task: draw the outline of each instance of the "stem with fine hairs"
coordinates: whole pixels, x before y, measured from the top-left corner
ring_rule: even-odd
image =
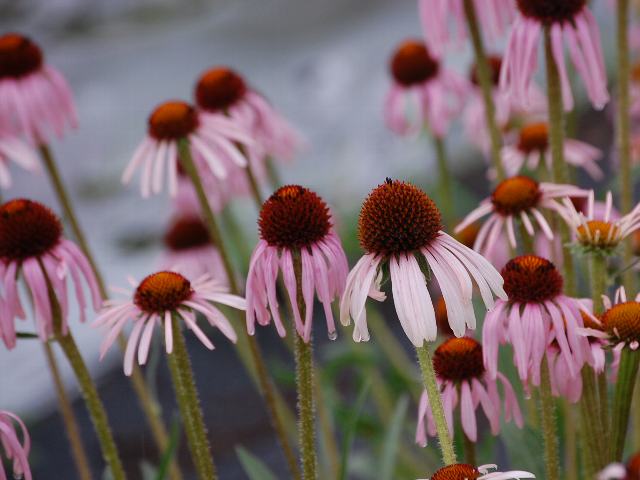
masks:
[[[43,345],[46,359],[53,380],[54,386],[58,400],[59,408],[71,449],[71,452],[78,476],[82,480],[91,480],[92,476],[87,456],[73,409],[63,383],[55,356],[49,343],[44,341]]]
[[[541,367],[540,402],[540,407],[542,431],[544,442],[544,449],[546,480],[560,480],[560,463],[559,456],[558,435],[556,423],[556,408],[554,400],[552,396],[549,370],[547,360],[545,355]]]
[[[291,473],[295,479],[300,478],[299,470],[294,452],[288,437],[285,421],[289,414],[289,410],[276,389],[268,370],[258,343],[255,337],[247,334],[245,328],[241,328],[246,334],[238,336],[237,348],[241,359],[257,386],[265,401],[265,405]],[[214,244],[220,253],[228,280],[231,294],[240,294],[233,265],[219,228],[217,220],[208,201],[205,190],[192,157],[188,140],[185,138],[178,141],[178,147],[181,164],[194,187],[205,223]]]
[[[622,352],[615,390],[612,414],[612,456],[611,461],[622,461],[627,433],[634,388],[637,380],[640,363],[640,350],[633,351],[626,345]]]
[[[433,415],[440,446],[442,458],[444,465],[451,465],[457,463],[452,437],[449,431],[441,398],[440,391],[438,386],[430,352],[426,343],[421,347],[416,347],[419,364],[422,374],[424,386],[426,390]]]
[[[498,183],[505,179],[505,172],[501,160],[500,149],[501,151],[501,133],[496,122],[495,111],[495,105],[493,99],[493,86],[491,78],[491,74],[481,34],[474,3],[472,0],[463,0],[463,4],[469,32],[471,38],[476,60],[478,81],[480,86],[484,103],[486,120],[490,135],[491,155],[492,163],[496,171]]]

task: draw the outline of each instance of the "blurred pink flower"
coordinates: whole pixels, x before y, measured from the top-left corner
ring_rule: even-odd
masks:
[[[510,34],[504,58],[504,64],[501,74],[500,84],[514,96],[524,99],[528,98],[529,87],[538,67],[539,46],[545,25],[549,25],[554,60],[560,77],[564,108],[568,111],[573,108],[573,97],[564,57],[565,41],[576,71],[584,83],[589,99],[595,108],[602,110],[609,100],[606,74],[598,25],[585,0],[564,3],[517,0],[518,13]]]
[[[563,206],[555,199],[567,197],[579,197],[587,195],[587,191],[572,185],[545,183],[539,183],[529,177],[523,176],[515,176],[502,181],[495,189],[491,196],[483,201],[455,228],[454,232],[459,232],[482,217],[489,215],[488,220],[481,226],[473,248],[481,253],[491,252],[500,241],[501,235],[505,235],[512,248],[516,248],[515,220],[521,221],[530,237],[536,233],[529,215],[533,217],[549,240],[553,239],[553,234],[550,226],[540,210],[545,209],[555,212],[564,212]]]
[[[434,202],[421,190],[408,183],[389,180],[373,190],[365,201],[361,210],[358,233],[361,246],[366,252],[349,274],[340,307],[342,324],[347,325],[354,319],[353,339],[357,341],[369,341],[365,307],[367,296],[381,302],[387,298],[380,289],[384,268],[388,265],[396,312],[406,335],[415,346],[422,346],[424,342],[435,341],[437,334],[437,325],[434,309],[421,265],[426,263],[437,281],[445,301],[449,323],[456,337],[464,335],[466,328],[475,329],[476,319],[472,302],[472,279],[476,283],[487,309],[494,306],[494,295],[506,298],[501,277],[487,259],[452,238],[441,230],[441,215]]]
[[[457,74],[444,68],[440,61],[432,56],[422,41],[407,40],[398,47],[392,58],[390,68],[393,83],[386,97],[384,111],[386,123],[391,130],[401,135],[418,135],[426,126],[436,137],[443,137],[447,132],[451,123],[462,109],[465,96],[469,88],[465,79]]]
[[[134,326],[127,343],[124,360],[124,371],[127,376],[131,374],[136,353],[139,365],[146,364],[155,326],[164,327],[165,347],[169,355],[173,349],[172,317],[182,320],[206,347],[211,350],[215,347],[197,324],[196,314],[200,314],[213,326],[217,328],[230,340],[235,343],[237,339],[236,333],[227,319],[213,303],[218,303],[242,310],[247,307],[243,298],[227,293],[228,289],[206,275],[191,281],[179,273],[167,271],[161,271],[148,276],[138,283],[130,277],[129,283],[136,290],[112,289],[127,296],[124,300],[106,300],[102,310],[93,325],[97,327],[106,327],[108,331],[100,348],[101,360],[128,322],[132,321]]]
[[[144,198],[161,192],[165,174],[167,178],[167,187],[171,196],[175,197],[178,191],[179,157],[178,142],[183,139],[188,140],[192,157],[204,185],[220,185],[224,182],[231,182],[247,165],[247,161],[237,145],[252,145],[251,137],[237,124],[222,114],[211,114],[203,115],[189,104],[179,101],[170,101],[159,105],[151,114],[148,121],[148,134],[138,147],[122,176],[123,183],[129,184],[136,170],[141,169],[141,193]]]
[[[0,36],[0,114],[16,134],[25,136],[35,144],[47,143],[52,133],[61,137],[67,128],[77,126],[77,116],[71,92],[65,79],[56,69],[44,63],[44,56],[39,46],[26,36],[16,33],[8,33]]]
[[[437,55],[441,56],[449,46],[458,47],[464,46],[467,40],[467,22],[463,6],[463,0],[418,0],[419,13],[425,38],[428,45]],[[473,0],[474,5],[481,32],[485,37],[485,41],[495,41],[500,39],[510,25],[515,14],[515,6],[513,0]]]
[[[462,428],[467,438],[473,442],[478,441],[476,412],[480,406],[489,422],[492,435],[498,435],[500,431],[501,413],[502,407],[496,379],[487,375],[483,363],[482,345],[470,337],[448,339],[437,348],[433,356],[434,367],[437,377],[449,430],[453,431],[454,424],[453,417],[455,408],[460,406],[460,415]],[[427,394],[424,390],[420,400],[415,442],[424,447],[427,443],[427,436],[436,437],[436,429]],[[523,425],[523,419],[515,393],[507,377],[498,372],[497,378],[502,383],[504,394],[504,417],[507,422],[512,419],[520,429]]]
[[[38,157],[32,146],[17,137],[4,132],[0,134],[0,188],[9,188],[12,184],[11,175],[9,171],[9,162],[12,161],[24,169],[31,172],[37,172],[40,170]]]
[[[640,476],[640,452],[634,454],[628,459],[626,464],[620,463],[612,463],[599,473],[597,480],[637,480]]]
[[[493,379],[497,377],[498,351],[499,345],[507,343],[512,345],[514,353],[514,362],[521,380],[525,383],[531,382],[534,386],[540,385],[540,369],[545,354],[549,355],[548,346],[555,342],[566,365],[566,370],[572,378],[579,374],[581,368],[590,357],[589,343],[578,332],[583,326],[581,311],[586,309],[578,300],[568,297],[562,293],[563,281],[562,277],[553,264],[546,259],[532,255],[525,255],[510,260],[501,272],[504,279],[504,287],[509,299],[497,301],[496,307],[487,313],[482,334],[485,366]]]
[[[260,239],[252,254],[247,281],[247,328],[250,335],[254,335],[256,321],[261,325],[269,324],[272,317],[279,335],[284,338],[286,331],[280,316],[276,291],[278,275],[281,271],[292,309],[297,333],[306,342],[310,341],[312,328],[314,292],[323,305],[329,338],[335,339],[336,331],[331,304],[343,291],[348,270],[348,263],[339,238],[334,230],[332,216],[326,204],[317,194],[306,188],[296,185],[288,185],[280,188],[263,204],[259,218]],[[297,284],[301,285],[304,304],[305,319],[301,317],[297,293]],[[301,278],[297,278],[294,263],[297,256],[301,264]]]
[[[511,471],[505,472],[491,471],[497,469],[497,465],[493,464],[482,465],[477,467],[467,464],[453,464],[441,468],[437,471],[428,479],[417,479],[420,480],[517,480],[535,478],[535,475],[529,472],[521,471]]]
[[[0,480],[7,480],[7,475],[3,465],[3,457],[7,459],[8,463],[12,463],[13,474],[13,478],[17,479],[32,480],[32,476],[28,460],[31,444],[30,437],[25,425],[19,417],[12,413],[5,410],[0,410],[0,446],[2,446],[4,455],[0,455]],[[20,435],[18,432],[13,424],[18,424]],[[19,440],[21,435],[22,441]]]
[[[7,348],[14,348],[16,340],[14,320],[26,318],[18,290],[18,283],[21,278],[33,304],[37,335],[44,343],[54,335],[54,317],[49,291],[50,287],[60,307],[61,319],[61,332],[65,335],[68,331],[69,304],[68,299],[68,280],[72,278],[75,288],[75,298],[78,303],[80,320],[85,321],[86,300],[82,284],[84,279],[89,288],[94,309],[100,308],[102,300],[95,275],[87,259],[76,245],[62,236],[63,228],[59,220],[50,209],[39,203],[24,199],[14,199],[0,206],[0,280],[4,294],[4,314],[0,317],[2,336]]]

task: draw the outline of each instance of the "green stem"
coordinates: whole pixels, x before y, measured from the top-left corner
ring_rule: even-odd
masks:
[[[80,224],[50,148],[46,143],[40,143],[39,151],[47,173],[66,219],[79,246],[92,267],[102,298],[108,298],[108,294],[103,277],[98,267]],[[147,421],[150,426],[155,443],[160,451],[164,451],[167,445],[168,439],[166,428],[159,415],[159,409],[155,400],[149,392],[138,366],[134,365],[131,377],[133,387]],[[181,480],[181,474],[173,464],[170,472],[172,480]],[[126,340],[122,334],[118,336],[118,343],[123,352],[126,347]]]
[[[433,138],[434,147],[436,152],[437,162],[439,173],[440,198],[441,202],[439,205],[443,213],[444,218],[447,225],[451,226],[455,220],[453,216],[455,213],[455,205],[453,195],[453,183],[447,157],[445,142],[443,138],[434,135]]]
[[[629,63],[630,55],[628,36],[628,30],[630,7],[629,0],[617,0],[617,26],[618,82],[617,89],[618,93],[617,114],[617,144],[620,163],[620,170],[618,174],[620,183],[621,207],[621,212],[625,214],[631,211],[633,199],[631,164],[631,144],[630,140],[631,132],[630,105],[630,67]],[[628,240],[623,243],[623,265],[631,264],[633,258],[632,245]],[[627,291],[633,291],[635,279],[633,271],[626,271],[624,277],[624,284]]]
[[[498,182],[504,180],[505,176],[504,168],[502,164],[500,152],[501,148],[501,133],[496,122],[495,111],[495,107],[493,99],[493,86],[491,73],[484,47],[476,12],[474,4],[472,0],[464,0],[463,3],[469,31],[476,59],[478,81],[480,86],[485,107],[485,116],[490,135],[491,155],[492,162],[496,172]]]
[[[546,480],[559,480],[560,476],[559,471],[559,467],[558,434],[556,426],[556,408],[554,400],[552,397],[549,371],[546,357],[542,361],[541,372],[540,399],[540,406],[542,430],[544,441],[544,448]]]
[[[272,187],[274,190],[282,186],[282,184],[277,167],[273,158],[269,156],[266,160],[267,174]]]
[[[467,436],[464,432],[462,433],[464,444],[464,453],[465,463],[472,465],[477,465],[476,456],[476,450],[475,443],[467,437]]]
[[[624,451],[625,441],[627,433],[631,406],[635,384],[637,379],[640,362],[640,350],[634,351],[627,347],[625,347],[622,352],[617,380],[615,389],[612,418],[612,438],[613,456],[612,461],[621,461]]]
[[[584,466],[587,478],[595,478],[595,474],[607,465],[607,451],[606,430],[602,421],[600,403],[598,397],[598,393],[595,381],[595,374],[591,366],[585,365],[581,372],[583,388],[580,400],[580,405],[582,429],[582,439],[589,451],[588,458],[588,463]]]
[[[217,478],[201,407],[185,342],[179,323],[180,319],[174,314],[172,321],[173,351],[167,358],[177,401],[191,454],[199,480],[213,480]]]
[[[451,465],[456,463],[456,456],[451,435],[448,428],[434,369],[430,352],[426,343],[421,347],[416,347],[419,364],[422,372],[424,386],[426,390],[436,426],[437,434],[439,439],[442,458],[444,465]]]
[[[265,400],[265,403],[277,436],[290,469],[294,478],[299,478],[298,469],[292,447],[286,434],[285,419],[288,409],[279,395],[269,374],[259,346],[255,337],[247,335],[240,335],[237,344],[240,357]],[[210,206],[202,183],[192,157],[188,141],[184,138],[178,142],[179,153],[182,165],[194,186],[205,222],[212,240],[221,255],[229,283],[231,294],[240,294],[233,266],[222,236],[215,216]]]
[[[535,253],[534,244],[534,240],[532,236],[528,233],[522,221],[518,222],[523,255]]]
[[[315,442],[315,411],[313,363],[313,352],[312,339],[307,343],[299,334],[294,334],[294,352],[296,368],[296,383],[298,399],[299,427],[299,437],[301,454],[302,474],[303,480],[315,480],[317,476],[316,470],[317,464]],[[305,306],[302,290],[302,266],[299,251],[294,256],[293,263],[297,286],[297,302],[300,312],[301,318],[305,318]]]
[[[75,465],[78,476],[81,480],[91,480],[92,476],[87,456],[80,433],[76,417],[74,415],[71,403],[65,389],[54,354],[49,343],[45,342],[43,345],[48,366],[50,370],[59,404],[59,408],[71,448],[72,457]]]
[[[565,400],[563,403],[565,439],[565,460],[566,480],[578,480],[577,436],[575,412],[572,405],[571,405]]]
[[[600,315],[603,311],[603,304],[602,295],[606,294],[607,282],[607,268],[606,257],[597,253],[590,254],[590,274],[591,290],[593,305],[593,311],[594,315]]]
[[[252,195],[255,203],[258,207],[258,210],[260,210],[262,206],[263,200],[262,194],[259,185],[255,176],[253,170],[249,164],[246,169],[247,175],[249,182],[251,190]]]

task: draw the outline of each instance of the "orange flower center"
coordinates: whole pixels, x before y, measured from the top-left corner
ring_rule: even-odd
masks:
[[[232,106],[244,96],[247,90],[246,84],[243,78],[234,71],[228,68],[222,67],[217,67],[209,70],[204,73],[197,82],[195,94],[197,106],[205,110],[215,111],[224,110]]]
[[[603,328],[606,332],[622,341],[627,342],[640,341],[640,302],[630,301],[615,305],[604,313],[602,317]]]
[[[431,476],[431,480],[475,480],[481,476],[480,472],[472,465],[464,464],[454,464],[442,468],[436,472]]]
[[[304,187],[297,185],[288,185],[280,188],[263,204],[258,221],[261,238],[273,246],[292,249],[306,247],[322,239],[329,233],[331,226],[331,219],[327,205],[316,193]]]
[[[177,251],[187,250],[200,247],[211,244],[210,237],[207,229],[203,222],[198,218],[194,217],[183,217],[174,222],[164,236],[164,242],[167,247],[172,250]]]
[[[38,256],[50,250],[57,245],[61,237],[63,229],[59,220],[51,210],[40,203],[24,199],[14,199],[0,206],[0,258],[8,260],[22,260],[26,258]]]
[[[178,309],[182,303],[190,298],[193,292],[190,282],[183,276],[175,272],[163,271],[147,276],[139,285],[135,293],[134,302],[143,312],[160,314],[168,311],[172,312]]]
[[[43,55],[40,47],[26,37],[16,33],[9,33],[0,37],[0,78],[20,78],[40,69],[43,62]]]
[[[437,59],[433,58],[422,41],[412,40],[407,40],[398,47],[393,56],[391,62],[391,73],[396,82],[407,87],[424,83],[430,80],[438,74],[439,68],[439,63]]]
[[[581,224],[577,229],[577,237],[579,242],[583,245],[588,246],[592,246],[600,248],[612,248],[619,244],[619,236],[620,231],[619,227],[611,223],[595,220],[586,222],[586,226]]]
[[[625,480],[640,480],[640,453],[637,453],[628,460],[627,465],[627,476]]]
[[[177,140],[186,137],[195,131],[199,122],[196,110],[192,106],[185,102],[179,101],[171,101],[162,104],[156,108],[150,116],[148,122],[149,130],[149,134],[153,137],[159,140]]]
[[[490,75],[491,82],[493,86],[497,86],[499,84],[499,80],[502,63],[502,57],[495,55],[491,55],[487,57],[487,62],[489,67]],[[477,63],[474,63],[471,69],[470,74],[470,79],[473,84],[479,86],[479,82],[478,69]]]
[[[533,18],[544,24],[569,22],[573,21],[576,15],[582,11],[586,4],[586,0],[517,0],[517,4],[518,8],[523,15],[527,17]]]
[[[397,253],[412,252],[426,246],[437,237],[441,227],[441,214],[434,202],[422,191],[409,183],[389,179],[373,190],[363,204],[360,214],[358,226],[358,233],[361,246],[365,251],[386,256]]]
[[[491,199],[495,209],[499,213],[505,216],[512,215],[516,215],[523,211],[526,211],[536,206],[541,196],[541,192],[538,183],[534,180],[525,176],[515,176],[502,181],[496,188],[493,193]]]
[[[518,149],[527,154],[534,152],[543,152],[547,150],[548,146],[548,124],[543,122],[525,125],[521,130],[518,145]]]
[[[510,260],[503,268],[501,272],[504,282],[504,288],[510,300],[517,303],[542,302],[551,299],[562,293],[563,280],[553,263],[541,257],[533,255],[523,255]]]
[[[433,359],[433,363],[436,374],[441,378],[453,381],[462,381],[481,377],[485,371],[483,360],[482,345],[474,339],[467,337],[460,338],[451,338],[447,340],[438,347],[434,353]]]

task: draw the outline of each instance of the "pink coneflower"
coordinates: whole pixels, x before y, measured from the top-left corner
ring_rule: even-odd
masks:
[[[352,317],[354,321],[353,339],[366,342],[369,338],[365,307],[367,296],[382,302],[386,297],[380,290],[384,267],[388,266],[396,311],[401,324],[407,336],[416,347],[422,346],[425,341],[434,341],[438,335],[434,309],[427,287],[421,264],[426,263],[437,280],[446,303],[449,322],[456,336],[463,336],[467,327],[475,329],[476,321],[472,303],[472,279],[477,284],[486,307],[493,308],[493,294],[506,299],[502,286],[503,280],[493,266],[482,256],[458,242],[441,230],[441,215],[435,203],[422,191],[410,183],[388,180],[373,190],[363,204],[360,214],[358,229],[360,244],[366,253],[350,272],[340,306],[342,324],[348,325]]]
[[[640,480],[640,453],[636,453],[628,459],[627,464],[615,463],[609,465],[601,472],[599,474],[597,478],[599,480]]]
[[[11,175],[9,171],[8,164],[12,161],[27,171],[34,172],[39,170],[39,161],[32,147],[27,144],[17,137],[4,132],[0,134],[0,188],[9,188],[12,184]]]
[[[482,465],[477,467],[467,464],[454,464],[443,467],[433,474],[428,480],[516,480],[534,478],[536,477],[532,473],[523,471],[511,471],[505,472],[491,471],[497,469],[497,465],[493,464]]]
[[[469,213],[465,219],[454,229],[456,233],[486,215],[490,215],[488,219],[482,226],[475,241],[474,249],[482,253],[492,251],[501,235],[505,233],[510,245],[514,248],[517,246],[514,221],[522,222],[527,233],[532,237],[535,233],[533,222],[529,217],[533,216],[534,220],[549,240],[553,240],[553,233],[541,210],[545,209],[557,212],[564,212],[562,205],[554,199],[565,197],[577,197],[586,196],[587,192],[577,187],[571,185],[540,183],[527,176],[515,176],[502,181],[495,189],[490,197],[482,201],[476,209]]]
[[[230,340],[235,343],[237,336],[232,326],[222,313],[213,303],[218,303],[242,310],[245,310],[245,301],[240,297],[227,293],[227,289],[206,275],[200,277],[192,282],[179,273],[167,271],[162,271],[147,276],[138,284],[131,278],[129,282],[135,290],[117,290],[127,295],[125,300],[107,300],[102,311],[95,321],[93,326],[106,326],[109,330],[100,348],[100,358],[102,359],[112,344],[128,322],[132,321],[134,326],[127,343],[124,360],[124,371],[126,375],[131,375],[136,351],[138,363],[142,366],[146,363],[155,326],[164,327],[165,344],[167,353],[171,353],[173,349],[172,318],[180,318],[186,325],[208,349],[214,349],[213,344],[197,324],[196,314],[202,314],[209,323],[217,328]]]
[[[316,194],[307,188],[296,185],[288,185],[278,189],[263,205],[259,217],[260,240],[252,253],[247,281],[247,327],[249,334],[254,335],[256,321],[261,325],[267,325],[272,319],[280,336],[285,337],[286,331],[280,317],[276,292],[278,273],[282,272],[284,282],[293,310],[296,331],[305,342],[310,342],[312,326],[314,293],[323,304],[329,337],[333,339],[337,335],[330,303],[344,290],[348,267],[346,257],[339,238],[334,230],[331,212],[324,201]],[[297,283],[301,283],[306,318],[301,318],[297,295]],[[298,256],[301,263],[301,278],[297,278],[293,258]]]
[[[493,436],[500,432],[501,403],[496,380],[489,377],[485,371],[481,344],[469,337],[450,338],[437,348],[433,356],[433,363],[440,387],[444,409],[450,431],[453,431],[454,422],[453,418],[455,409],[459,404],[462,429],[467,438],[473,442],[477,441],[477,428],[476,411],[481,407],[489,423]],[[432,437],[436,437],[436,430],[426,390],[421,396],[415,442],[422,446],[426,446],[427,434]],[[504,387],[504,404],[505,420],[509,421],[512,417],[520,429],[523,425],[523,420],[515,393],[508,379],[498,372],[498,378]]]
[[[418,0],[419,13],[426,42],[438,55],[442,55],[448,46],[463,46],[467,39],[467,22],[463,6],[463,0]],[[489,41],[494,41],[500,38],[511,24],[515,11],[515,6],[513,0],[474,0],[474,5],[480,29]]]
[[[499,79],[502,63],[502,57],[493,55],[487,58],[490,69],[493,86],[492,94],[495,110],[495,117],[496,125],[503,131],[508,132],[517,123],[521,122],[521,117],[536,116],[545,113],[547,108],[546,97],[538,87],[533,84],[531,85],[530,100],[529,104],[524,107],[518,99],[513,97],[506,91],[499,87]],[[477,64],[473,64],[470,75],[471,87],[468,94],[465,108],[462,115],[462,119],[467,139],[475,145],[484,153],[488,153],[490,146],[490,137],[485,110],[485,104],[479,84],[477,73]]]
[[[606,75],[598,25],[585,0],[575,0],[560,2],[544,0],[516,0],[519,13],[516,17],[508,42],[500,82],[514,97],[526,99],[532,79],[537,70],[538,48],[544,28],[550,27],[553,56],[561,80],[564,107],[567,111],[573,109],[573,97],[564,57],[564,41],[568,46],[575,69],[584,82],[589,99],[595,108],[602,109],[609,100]]]
[[[39,203],[24,199],[14,199],[0,206],[0,278],[4,292],[4,314],[5,332],[4,339],[8,348],[14,348],[16,339],[13,319],[26,317],[18,291],[18,281],[21,277],[33,303],[37,334],[42,341],[48,341],[60,328],[61,334],[66,334],[68,330],[67,320],[69,311],[68,292],[68,280],[72,279],[75,286],[75,296],[79,307],[80,319],[84,322],[86,303],[82,283],[83,278],[89,288],[94,309],[98,310],[102,301],[95,275],[87,259],[76,245],[62,236],[63,228],[58,218],[46,207]],[[54,314],[49,293],[50,287],[60,307],[60,325],[54,325]]]
[[[571,403],[577,403],[581,397],[582,391],[582,377],[580,373],[570,373],[568,367],[569,365],[566,359],[562,354],[556,343],[554,343],[548,347],[546,354],[548,365],[552,395],[556,397],[560,397],[564,398]]]
[[[8,463],[12,463],[13,474],[13,478],[17,479],[32,480],[32,475],[28,461],[28,457],[30,449],[30,436],[22,420],[14,414],[4,410],[0,410],[0,444],[3,448],[3,455],[0,455],[0,480],[7,480],[7,475],[3,465],[3,460],[6,459]],[[18,425],[20,433],[19,435],[14,424]],[[22,441],[19,440],[22,436]]]
[[[227,115],[245,130],[255,142],[250,150],[253,159],[263,163],[267,156],[286,161],[290,161],[301,145],[302,141],[300,136],[293,128],[269,103],[265,98],[248,86],[243,77],[228,67],[216,67],[208,70],[201,75],[195,87],[195,93],[196,105],[206,113],[219,113]]]
[[[61,136],[68,127],[77,127],[77,116],[70,89],[64,77],[54,68],[45,64],[43,54],[39,46],[27,37],[16,33],[9,33],[0,37],[0,115],[8,121],[18,134],[26,136],[36,143],[46,142],[51,133]]]
[[[549,127],[547,122],[534,122],[521,127],[517,143],[504,146],[501,153],[501,158],[507,175],[511,176],[517,174],[525,167],[535,172],[542,160],[548,171],[551,171],[552,163],[552,157],[549,145],[548,132]],[[564,139],[564,159],[567,164],[583,169],[594,179],[601,179],[604,174],[596,162],[603,157],[602,151],[584,142],[573,139]]]
[[[588,251],[611,252],[619,245],[622,240],[640,228],[640,204],[627,214],[616,219],[614,214],[613,204],[611,192],[607,192],[604,212],[598,212],[596,208],[595,194],[592,189],[588,195],[588,200],[586,213],[577,211],[574,204],[567,200],[563,201],[563,215],[567,220],[579,245]]]
[[[465,79],[455,73],[444,68],[440,61],[432,56],[422,41],[415,40],[407,40],[398,47],[392,58],[390,67],[393,83],[385,101],[385,117],[388,128],[401,135],[418,134],[426,125],[437,138],[446,134],[450,124],[461,110],[464,96],[468,89]]]
[[[141,193],[143,197],[161,192],[166,174],[168,190],[171,196],[176,196],[178,189],[178,167],[179,161],[178,142],[183,139],[188,140],[195,165],[205,185],[209,179],[217,184],[233,176],[234,171],[246,167],[247,161],[238,148],[236,144],[252,144],[251,140],[241,127],[223,115],[219,114],[202,115],[193,106],[181,101],[170,101],[162,104],[153,111],[148,120],[148,134],[138,147],[122,176],[122,180],[125,184],[130,182],[136,170],[141,169]]]
[[[505,290],[509,297],[507,301],[500,300],[496,302],[496,307],[487,314],[483,329],[484,361],[489,374],[494,378],[498,375],[498,345],[506,343],[512,344],[514,352],[514,360],[520,379],[527,384],[530,380],[534,386],[540,385],[540,372],[542,361],[550,344],[555,342],[565,362],[568,373],[573,377],[579,374],[581,368],[589,357],[589,345],[585,338],[580,335],[579,331],[583,326],[581,311],[585,309],[577,300],[562,294],[563,278],[551,262],[535,255],[525,255],[510,260],[502,270]]]
[[[208,230],[200,218],[192,215],[185,215],[174,220],[165,234],[164,239],[165,248],[160,264],[160,269],[177,272],[188,278],[198,278],[206,274],[226,286],[228,281],[220,253],[212,243]]]

